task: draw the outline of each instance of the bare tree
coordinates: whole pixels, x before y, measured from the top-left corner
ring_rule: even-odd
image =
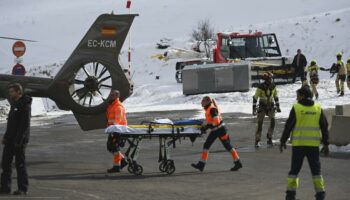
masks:
[[[197,27],[192,31],[191,38],[197,42],[197,48],[199,49],[200,44],[203,43],[204,43],[205,51],[207,57],[211,56],[210,55],[210,51],[209,40],[210,40],[214,39],[215,35],[214,32],[214,28],[213,28],[209,19],[203,19],[205,20],[201,20],[197,23]]]

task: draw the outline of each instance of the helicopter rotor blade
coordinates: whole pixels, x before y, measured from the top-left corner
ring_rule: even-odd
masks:
[[[39,41],[25,39],[17,38],[8,37],[4,37],[0,36],[0,39],[15,40],[19,40],[29,42],[37,42]]]

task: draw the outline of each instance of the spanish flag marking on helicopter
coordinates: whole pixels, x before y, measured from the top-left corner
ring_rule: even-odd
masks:
[[[102,36],[115,36],[117,33],[117,29],[114,27],[102,27],[101,32]]]
[[[127,0],[126,8],[129,9],[131,8],[131,0]]]

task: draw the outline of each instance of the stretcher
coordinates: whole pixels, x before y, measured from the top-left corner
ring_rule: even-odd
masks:
[[[105,134],[112,134],[118,137],[118,145],[123,148],[126,143],[128,146],[125,155],[128,161],[128,172],[137,175],[141,175],[143,172],[143,167],[136,161],[140,150],[140,145],[143,138],[159,138],[159,157],[158,162],[160,171],[168,174],[172,174],[176,171],[174,160],[171,159],[170,154],[170,147],[176,148],[176,141],[181,142],[181,138],[189,138],[193,142],[204,133],[201,129],[201,126],[204,120],[184,120],[171,122],[171,120],[158,120],[154,121],[144,121],[139,125],[130,125],[126,126],[122,125],[114,125],[108,126],[105,130]]]

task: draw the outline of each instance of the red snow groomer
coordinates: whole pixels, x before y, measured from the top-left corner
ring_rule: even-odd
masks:
[[[276,84],[290,83],[294,75],[294,70],[291,65],[292,61],[291,57],[283,57],[276,37],[275,33],[263,34],[261,32],[249,33],[243,33],[232,32],[228,33],[217,33],[216,47],[213,50],[212,58],[209,60],[202,61],[207,63],[218,63],[239,62],[242,60],[249,61],[251,65],[252,84],[259,82],[262,76],[266,72],[270,72],[274,74],[274,80]],[[197,64],[197,65],[201,63],[199,59],[181,62],[176,63],[176,69],[177,73],[176,78],[178,82],[181,82],[181,71],[186,65]]]

